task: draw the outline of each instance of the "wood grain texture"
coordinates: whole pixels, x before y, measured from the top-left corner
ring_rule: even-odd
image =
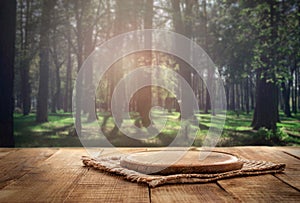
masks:
[[[0,189],[13,182],[17,179],[21,177],[40,164],[56,152],[58,149],[54,149],[45,148],[43,149],[37,148],[33,149],[2,149],[0,153],[0,172],[1,170],[0,177]]]
[[[263,176],[254,176],[248,177],[236,178],[225,180],[218,181],[221,186],[228,192],[236,197],[243,202],[299,202],[300,196],[300,192],[288,186],[279,180],[275,177],[271,175],[265,175]]]
[[[200,184],[172,185],[168,185],[151,189],[151,202],[156,203],[164,203],[169,202],[176,203],[205,202],[238,202],[237,198],[226,192],[219,187],[214,183],[209,183],[207,184]]]
[[[10,148],[0,148],[0,159],[3,157],[7,156],[9,153],[12,153],[18,150],[17,148],[12,149]]]
[[[77,181],[83,174],[87,172],[87,168],[83,168],[80,159],[81,155],[85,154],[84,150],[61,149],[49,158],[45,160],[42,164],[36,165],[32,164],[32,170],[31,170],[20,178],[16,180],[12,183],[1,190],[0,191],[0,202],[9,202],[13,200],[13,202],[27,202],[50,201],[57,201],[61,202],[68,197],[70,191],[75,187]],[[25,153],[31,150],[24,149]],[[39,151],[43,152],[44,148]],[[32,157],[32,153],[28,158]]]
[[[94,169],[90,169],[87,173],[82,176],[74,189],[70,194],[66,200],[66,202],[127,202],[142,203],[146,203],[150,202],[149,198],[149,194],[148,187],[145,185],[137,184],[126,181],[123,180],[123,177],[106,173],[100,173]]]
[[[60,149],[50,148],[22,149],[0,149],[0,202],[299,202],[300,198],[300,160],[298,157],[299,148],[289,147],[234,147],[232,148],[218,148],[216,150],[234,154],[246,159],[263,160],[281,163],[286,163],[286,169],[284,173],[272,175],[253,176],[243,177],[221,180],[215,183],[199,184],[186,184],[166,185],[159,187],[150,189],[147,185],[132,183],[125,180],[120,176],[113,175],[84,167],[81,161],[81,156],[87,155],[84,149],[80,148],[64,148]],[[137,148],[131,149],[122,147],[121,151],[133,152],[146,150],[148,149]]]
[[[284,163],[286,164],[286,168],[284,172],[284,173],[277,174],[274,176],[280,179],[284,182],[300,190],[300,171],[299,173],[300,165],[300,160],[288,154],[281,150],[275,150],[274,148],[270,147],[241,147],[239,148],[229,148],[224,150],[226,151],[230,151],[243,157],[243,158],[257,160],[263,160],[270,161],[276,163]]]
[[[280,147],[276,148],[277,150],[282,151],[286,153],[291,155],[292,156],[296,157],[296,158],[300,159],[300,147],[287,147],[281,148],[283,147]]]
[[[300,166],[299,160],[280,151],[275,150],[270,147],[241,147],[239,148],[229,148],[219,149],[222,151],[227,151],[232,153],[237,154],[241,157],[246,159],[263,160],[281,163],[286,163],[286,169],[283,173],[274,175],[270,175],[247,177],[230,179],[226,180],[221,180],[217,182],[225,189],[225,190],[234,195],[238,197],[241,201],[252,202],[259,200],[266,202],[298,202],[300,199],[299,184],[300,176],[299,172]]]

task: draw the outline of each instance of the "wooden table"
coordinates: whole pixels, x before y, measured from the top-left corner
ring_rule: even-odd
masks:
[[[132,183],[124,180],[121,176],[113,175],[84,167],[81,161],[81,156],[87,154],[83,148],[44,148],[0,149],[0,202],[110,202],[164,202],[265,202],[300,202],[300,148],[292,147],[234,147],[232,148],[219,148],[216,150],[232,153],[246,159],[263,160],[286,163],[287,167],[284,173],[272,175],[272,174],[258,176],[240,177],[204,184],[188,184],[166,185],[155,188],[150,188],[144,184]],[[137,149],[124,149],[122,150],[133,151]]]

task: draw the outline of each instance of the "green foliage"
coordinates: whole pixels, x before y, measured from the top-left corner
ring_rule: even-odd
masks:
[[[260,128],[255,135],[255,139],[259,142],[264,145],[289,145],[292,143],[299,145],[300,143],[300,136],[296,135],[297,136],[290,136],[285,129],[285,127],[280,127],[282,128],[279,128],[275,131],[269,130],[265,128]]]
[[[278,129],[275,131],[269,130],[265,128],[260,128],[255,135],[255,139],[257,139],[257,141],[263,143],[261,144],[269,143],[267,142],[271,143],[278,144],[281,140],[284,133],[282,130]]]

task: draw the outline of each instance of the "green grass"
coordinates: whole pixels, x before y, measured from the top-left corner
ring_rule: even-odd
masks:
[[[29,132],[33,132],[37,133],[39,132],[43,133],[47,132],[51,132],[67,126],[71,126],[73,123],[73,119],[70,114],[50,114],[49,117],[49,122],[44,123],[40,124],[35,122],[35,114],[31,114],[27,116],[17,115],[14,116],[15,123],[14,121],[14,128],[15,134],[19,134],[20,132],[24,133]]]
[[[226,116],[226,120],[221,138],[219,139],[218,146],[232,146],[255,145],[300,145],[300,115],[297,115],[292,118],[285,117],[281,111],[280,115],[281,122],[278,125],[278,132],[274,133],[262,129],[256,132],[250,127],[252,119],[252,114],[240,113],[238,117],[235,112],[228,111]],[[82,146],[74,130],[72,114],[57,113],[59,114],[49,114],[49,122],[41,124],[35,122],[35,115],[31,114],[27,116],[23,116],[19,114],[14,114],[14,132],[17,147],[71,147]],[[108,135],[114,127],[113,119],[110,116],[102,130],[110,141],[110,142],[117,146],[168,146],[175,138],[180,128],[179,113],[175,112],[165,115],[166,124],[160,134],[151,139],[141,141],[129,138],[119,132],[114,136]],[[211,125],[211,114],[195,114],[200,122],[194,143],[195,146],[201,146],[207,134],[208,130]],[[99,119],[97,123],[87,123],[84,125],[95,133],[88,138],[92,144],[97,136],[98,129],[101,125],[107,113],[98,114]],[[133,125],[138,116],[133,113],[132,118],[124,121],[124,125]],[[157,111],[152,115],[161,117],[161,112]]]
[[[69,131],[73,128],[73,119],[71,114],[50,114],[48,118],[48,122],[42,124],[35,122],[35,114],[31,114],[27,116],[25,116],[18,114],[14,114],[14,132],[16,147],[46,147],[79,146],[81,145],[79,140],[77,137],[69,135]]]

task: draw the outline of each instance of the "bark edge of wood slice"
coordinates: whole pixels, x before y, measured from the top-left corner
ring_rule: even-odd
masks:
[[[241,169],[243,165],[243,162],[239,160],[237,156],[227,153],[214,151],[210,152],[206,151],[187,151],[180,160],[171,165],[165,164],[164,160],[157,160],[157,156],[153,161],[153,155],[158,151],[147,151],[141,152],[133,153],[123,157],[120,161],[120,165],[125,168],[146,174],[168,175],[177,174],[194,174],[192,173],[204,174],[221,173]],[[209,155],[203,160],[199,160],[199,153],[209,153]],[[179,151],[167,151],[169,156]]]

